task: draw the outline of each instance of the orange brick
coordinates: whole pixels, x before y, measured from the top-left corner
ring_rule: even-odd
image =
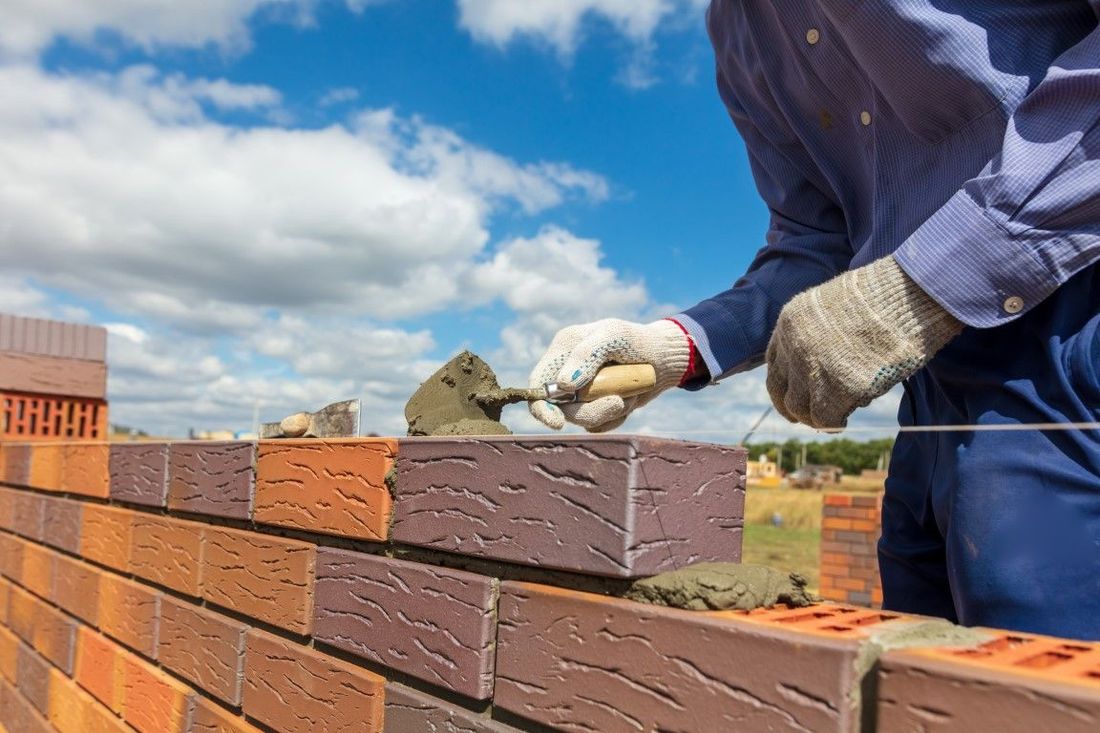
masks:
[[[26,543],[22,540],[10,534],[0,533],[0,573],[12,581],[19,582],[22,574],[22,558],[23,548]]]
[[[14,511],[17,493],[15,490],[0,486],[0,529],[13,532],[17,530],[14,525]]]
[[[823,503],[828,506],[850,506],[853,498],[849,495],[839,494],[826,494],[823,498]]]
[[[55,608],[39,601],[37,605],[37,614],[32,642],[35,649],[47,659],[68,674],[72,673],[77,623],[65,614]]]
[[[231,713],[211,701],[204,698],[198,698],[195,708],[191,731],[193,733],[261,733],[258,729],[248,723],[241,717]]]
[[[61,489],[61,478],[63,470],[63,444],[57,443],[32,444],[30,458],[29,485],[40,490],[58,491]]]
[[[8,622],[8,602],[10,590],[12,586],[10,582],[6,580],[0,579],[0,626],[6,626]]]
[[[41,598],[52,601],[52,593],[56,559],[56,554],[43,546],[32,543],[28,543],[23,550],[21,578],[23,586]]]
[[[131,572],[144,579],[186,594],[197,597],[200,593],[203,524],[161,516],[135,513],[133,517],[132,544],[130,563]]]
[[[881,605],[883,602],[883,592],[881,586],[877,586],[872,589],[872,603],[876,605]]]
[[[851,529],[855,531],[860,531],[869,533],[873,533],[879,531],[879,523],[868,519],[853,519],[851,522]]]
[[[0,675],[14,685],[17,680],[17,655],[19,644],[19,640],[11,631],[6,628],[0,627]]]
[[[867,590],[867,585],[865,581],[851,578],[838,578],[836,582],[837,587],[846,590],[861,592]]]
[[[838,530],[841,531],[851,530],[852,526],[852,520],[835,517],[824,517],[822,521],[822,529]]]
[[[122,713],[122,677],[120,657],[123,648],[85,626],[78,629],[77,648],[74,677],[80,686],[86,690],[115,713]]]
[[[124,654],[122,658],[123,718],[140,733],[186,733],[190,727],[194,694],[191,690],[160,670],[130,654]]]
[[[54,602],[67,612],[92,625],[98,625],[99,591],[100,578],[104,572],[89,564],[60,554],[56,558],[54,581]]]
[[[71,443],[64,446],[61,479],[61,487],[64,491],[80,495],[105,499],[109,497],[109,446],[105,443]]]
[[[81,526],[81,541],[80,554],[85,558],[123,572],[128,572],[131,545],[133,512],[118,508],[89,504],[84,507]]]
[[[820,560],[822,565],[847,566],[851,560],[851,556],[847,554],[837,553],[822,553]]]
[[[393,467],[397,449],[395,439],[262,441],[259,445],[257,462],[254,517],[257,522],[343,536],[382,541],[387,538],[392,507],[391,495],[385,484],[385,476]]]
[[[152,658],[156,658],[160,593],[151,588],[110,573],[105,573],[100,577],[99,600],[99,628],[104,633],[133,650]]]
[[[841,565],[822,564],[820,567],[820,572],[822,576],[828,576],[840,578],[849,576],[849,567]]]
[[[49,720],[59,733],[126,733],[129,729],[124,722],[82,689],[72,680],[56,670],[51,670],[49,697]]]
[[[39,604],[33,595],[18,587],[13,586],[10,592],[9,607],[9,627],[11,631],[29,644],[33,641],[34,630],[37,610]]]

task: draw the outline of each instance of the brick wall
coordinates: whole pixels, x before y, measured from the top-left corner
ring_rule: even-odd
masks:
[[[973,721],[990,714],[1009,732],[1018,721],[1050,720],[1061,731],[1096,730],[1100,722],[1100,652],[1095,645],[991,632],[968,637],[963,648],[940,648],[933,632],[949,625],[847,605],[822,604],[808,609],[702,613],[651,607],[607,595],[633,578],[700,560],[739,559],[745,456],[723,447],[626,437],[546,439],[288,441],[254,444],[95,445],[0,445],[0,731],[188,733],[372,733],[562,731],[764,731],[983,730]],[[385,477],[397,468],[392,491]]]
[[[878,570],[877,545],[881,532],[881,495],[831,493],[824,496],[823,503],[820,574],[820,593],[826,600],[876,607],[882,606],[882,593]]]

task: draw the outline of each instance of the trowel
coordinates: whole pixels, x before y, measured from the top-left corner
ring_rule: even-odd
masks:
[[[356,399],[331,404],[314,413],[300,412],[287,416],[280,421],[261,425],[260,439],[285,438],[334,438],[357,437],[359,433],[361,406],[360,400]]]
[[[534,388],[501,388],[491,368],[475,354],[465,350],[446,364],[419,387],[409,401],[405,410],[410,435],[498,435],[511,433],[500,421],[502,409],[505,405],[528,401],[546,400],[560,404],[576,402],[590,402],[602,397],[617,395],[625,398],[642,394],[654,389],[657,374],[650,364],[610,365],[600,370],[590,383],[575,393],[562,390],[553,383]]]

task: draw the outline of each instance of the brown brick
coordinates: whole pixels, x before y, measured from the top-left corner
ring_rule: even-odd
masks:
[[[130,730],[124,722],[82,689],[73,681],[56,670],[51,670],[49,701],[49,720],[59,733],[126,733]]]
[[[340,731],[351,730],[373,733],[381,731],[383,718],[384,678],[305,647],[287,642],[265,633],[253,630],[248,633],[244,702],[244,713],[284,733],[308,733],[325,730]]]
[[[52,600],[53,583],[57,553],[41,545],[29,542],[23,549],[22,557],[23,565],[21,573],[22,585],[39,597],[48,600]]]
[[[0,533],[0,572],[9,579],[17,582],[21,581],[23,548],[26,543],[22,540],[12,535]]]
[[[9,682],[13,684],[17,683],[17,657],[20,641],[11,631],[4,627],[0,627],[0,675]]]
[[[54,733],[44,716],[37,712],[29,701],[14,687],[0,681],[0,718],[10,733]]]
[[[31,594],[20,588],[13,586],[10,592],[9,607],[9,627],[11,631],[29,644],[33,642],[37,608],[40,603]]]
[[[74,554],[79,554],[81,520],[82,516],[82,502],[53,497],[43,497],[44,515],[42,538],[44,542],[55,548]]]
[[[31,456],[31,444],[0,444],[4,454],[4,470],[3,479],[5,483],[22,486],[29,483]]]
[[[106,365],[102,362],[20,353],[3,350],[0,354],[0,388],[7,391],[101,399],[105,396],[106,382]]]
[[[623,578],[651,575],[697,561],[740,561],[743,516],[745,453],[743,449],[642,437],[602,436],[455,438],[411,438],[400,441],[392,537],[399,542],[504,561]]]
[[[13,489],[0,486],[0,529],[11,532],[16,532],[14,522],[14,510],[17,497],[19,492]]]
[[[162,598],[158,658],[161,665],[231,705],[238,706],[241,701],[241,685],[243,680],[246,625],[224,616],[206,610],[189,603],[168,597]]]
[[[130,569],[136,575],[146,580],[192,596],[200,596],[201,563],[204,525],[168,517],[136,513],[133,519],[131,561]]]
[[[129,648],[154,659],[157,653],[160,593],[148,587],[109,573],[101,575],[98,616],[100,630]]]
[[[168,504],[171,509],[240,519],[251,519],[256,444],[245,442],[205,442],[201,443],[171,443],[169,451],[169,481]]]
[[[46,604],[38,603],[33,642],[34,648],[47,659],[67,674],[72,674],[75,651],[75,638],[77,623],[65,614]]]
[[[243,531],[208,527],[205,534],[202,595],[204,599],[246,615],[301,634],[308,634],[311,628],[314,585],[315,545]]]
[[[17,686],[21,694],[26,697],[37,710],[44,715],[48,714],[49,694],[49,684],[50,664],[30,647],[24,644],[20,644],[17,651]]]
[[[543,586],[507,582],[502,587],[495,705],[552,727],[617,733],[621,731],[807,730],[819,733],[860,730],[861,710],[858,692],[878,650],[896,634],[911,634],[916,620],[894,615],[826,605],[794,610],[780,608],[746,614],[735,612],[700,613],[644,605],[618,599]]]
[[[102,564],[122,572],[128,572],[131,546],[133,511],[91,504],[87,504],[84,508],[82,520],[80,553],[85,559]]]
[[[517,729],[473,712],[452,703],[393,682],[387,682],[385,694],[385,733],[426,733],[430,732],[479,733],[519,733]]]
[[[30,454],[29,475],[28,484],[36,489],[51,491],[59,491],[61,487],[61,477],[63,469],[63,444],[57,443],[37,443],[32,445]]]
[[[189,730],[194,702],[194,692],[160,670],[130,654],[123,654],[121,658],[122,678],[123,718],[140,733],[185,733]]]
[[[163,508],[167,503],[168,475],[168,443],[123,443],[111,445],[110,460],[110,492],[113,500]]]
[[[99,583],[103,572],[93,566],[76,559],[58,555],[56,561],[53,598],[55,603],[69,613],[92,625],[98,625],[99,597]]]
[[[30,491],[19,491],[15,494],[12,516],[12,530],[27,538],[37,541],[42,541],[44,521],[44,506],[41,495]]]
[[[211,701],[204,698],[199,698],[196,703],[192,725],[191,729],[192,733],[261,733],[258,729],[248,723],[241,717],[227,711]]]
[[[61,480],[61,487],[64,491],[84,496],[107,499],[110,495],[109,468],[109,446],[105,443],[71,443],[64,446],[64,456]]]
[[[12,585],[9,581],[0,579],[0,626],[6,626],[8,623],[8,609],[9,597]]]
[[[77,649],[74,679],[86,690],[115,713],[120,715],[122,708],[122,677],[121,658],[122,648],[110,640],[86,627],[80,627],[77,636]]]
[[[384,476],[392,469],[398,443],[391,439],[326,440],[265,441],[260,443],[257,460],[255,506],[254,515],[257,522],[370,540],[383,540],[387,538],[392,507],[392,501]]]
[[[372,661],[477,699],[492,697],[496,627],[494,615],[498,592],[497,581],[477,574],[371,555],[323,548],[318,551],[315,607],[314,638]]]

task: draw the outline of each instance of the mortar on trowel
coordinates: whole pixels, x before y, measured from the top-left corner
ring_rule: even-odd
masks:
[[[656,372],[650,364],[610,365],[600,370],[590,384],[575,393],[565,392],[552,383],[538,388],[502,388],[489,365],[472,352],[464,351],[449,361],[418,388],[405,407],[409,436],[486,435],[507,435],[511,433],[501,422],[502,409],[506,405],[529,401],[546,400],[559,404],[593,401],[602,397],[617,395],[625,398],[649,392],[656,385]]]

